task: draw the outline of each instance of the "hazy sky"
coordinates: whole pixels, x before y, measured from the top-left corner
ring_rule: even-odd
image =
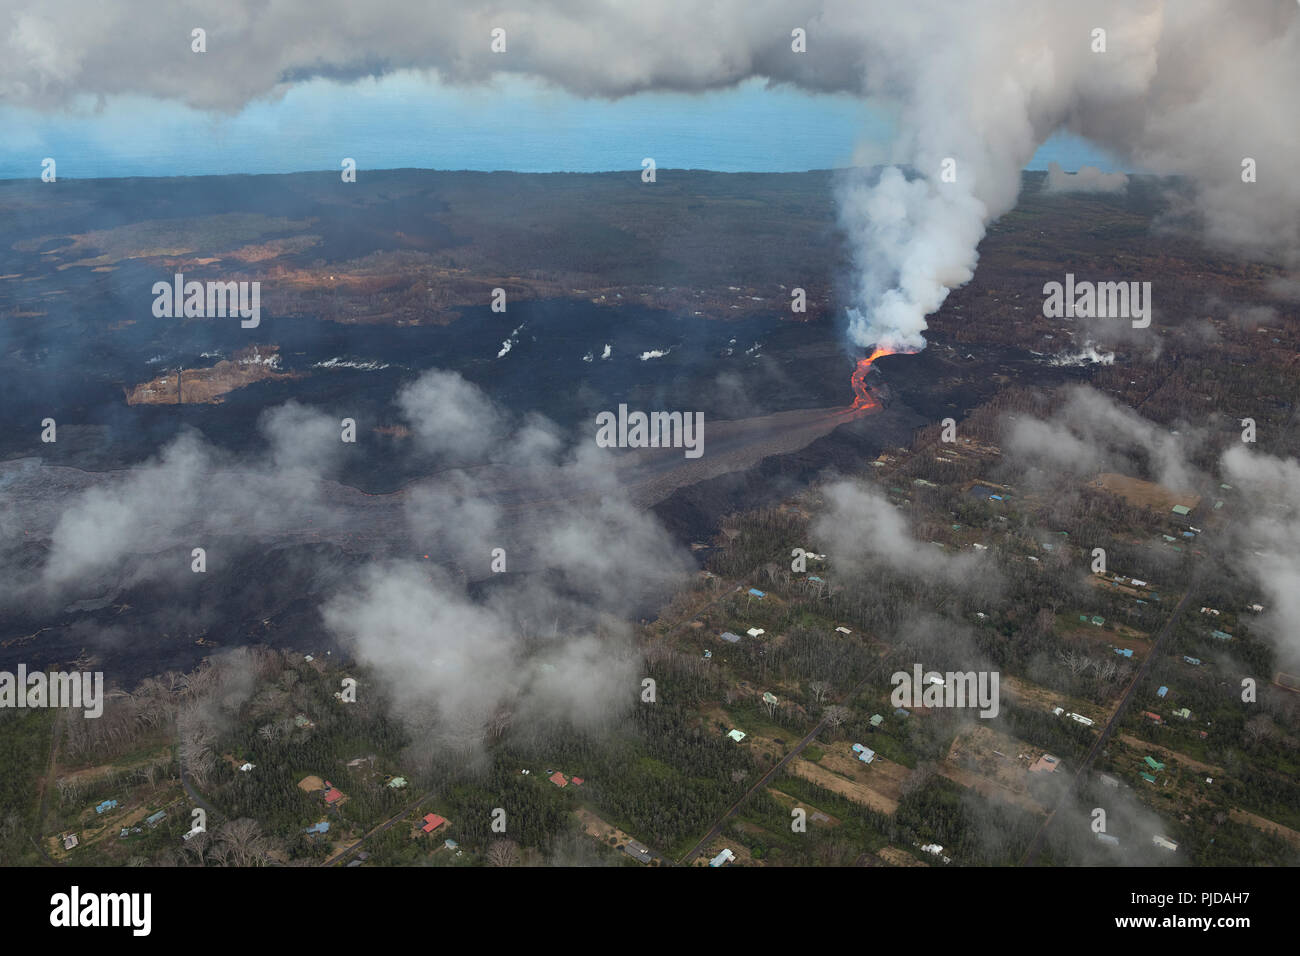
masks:
[[[178,103],[141,97],[111,97],[102,103],[88,98],[70,110],[0,109],[0,178],[39,177],[42,158],[55,157],[60,178],[262,173],[338,168],[342,157],[354,157],[360,170],[407,167],[537,172],[639,170],[642,157],[653,156],[660,168],[704,168],[723,171],[796,171],[875,161],[872,148],[889,142],[895,127],[892,118],[848,94],[816,94],[752,79],[732,89],[703,93],[643,93],[616,100],[582,98],[522,77],[502,77],[490,85],[448,87],[418,72],[404,71],[348,84],[319,79],[293,86],[282,99],[256,101],[234,115],[196,110]],[[1052,159],[1072,170],[1085,162],[1107,170],[1126,167],[1085,141],[1063,133],[1045,143],[1028,167],[1043,170]]]

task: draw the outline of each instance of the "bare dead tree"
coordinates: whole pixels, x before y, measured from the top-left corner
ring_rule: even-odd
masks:
[[[221,826],[217,833],[215,842],[222,847],[231,866],[252,866],[265,864],[268,842],[257,821],[246,817],[226,822]]]
[[[1247,721],[1244,728],[1246,738],[1252,747],[1257,746],[1269,738],[1273,731],[1273,723],[1270,717],[1264,714],[1260,714]]]
[[[824,716],[828,724],[834,728],[838,728],[844,724],[851,716],[851,712],[848,707],[841,705],[833,705],[825,709]]]
[[[916,767],[904,782],[901,788],[902,795],[906,796],[924,787],[936,774],[936,769],[934,763],[930,761],[924,761]]]
[[[487,852],[487,860],[490,865],[496,867],[510,867],[519,865],[519,853],[517,845],[511,840],[494,840],[489,846]]]

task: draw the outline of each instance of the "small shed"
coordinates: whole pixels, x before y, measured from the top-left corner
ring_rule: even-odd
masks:
[[[737,742],[741,742],[745,738],[746,734],[738,729],[731,729],[726,736]]]
[[[730,643],[737,643],[741,641],[741,636],[729,631],[721,634],[721,639]]]

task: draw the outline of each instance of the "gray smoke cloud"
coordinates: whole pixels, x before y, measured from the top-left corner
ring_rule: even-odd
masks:
[[[175,549],[206,546],[214,555],[249,545],[299,539],[348,542],[378,525],[385,541],[404,537],[429,552],[429,560],[378,558],[346,575],[333,568],[331,594],[319,611],[327,628],[379,677],[401,714],[416,724],[429,741],[465,749],[518,718],[532,726],[551,720],[592,728],[637,700],[637,657],[629,617],[655,605],[690,575],[691,559],[617,481],[610,450],[595,447],[592,433],[575,441],[536,413],[513,421],[509,413],[455,373],[431,369],[404,388],[394,402],[411,429],[411,455],[464,465],[445,468],[390,496],[367,496],[323,476],[360,447],[341,442],[338,416],[293,402],[268,410],[259,421],[266,448],[236,460],[187,433],[135,468],[93,478],[93,484],[70,495],[45,495],[48,517],[23,516],[23,530],[49,538],[44,563],[19,580],[6,572],[6,601],[86,599],[142,580],[193,577]],[[499,547],[507,574],[488,573]],[[11,527],[18,515],[5,509],[0,520]]]
[[[953,555],[914,536],[905,515],[878,490],[868,485],[852,481],[838,481],[823,488],[825,507],[810,527],[813,537],[842,573],[857,575],[886,567],[899,574],[918,577],[932,583],[968,584],[978,577],[982,591],[997,588],[998,578],[992,563],[972,554]]]
[[[1207,240],[1294,269],[1300,247],[1300,180],[1288,172],[1300,135],[1283,104],[1300,83],[1300,8],[1285,0],[1230,5],[1214,0],[1110,0],[1083,5],[1004,0],[962,4],[922,0],[903,5],[882,0],[723,0],[703,8],[691,0],[642,5],[600,0],[544,0],[523,8],[375,0],[361,17],[345,0],[296,0],[268,5],[257,0],[234,0],[217,13],[187,4],[172,4],[143,16],[126,0],[67,0],[10,12],[8,30],[0,33],[0,100],[45,109],[112,95],[141,94],[184,101],[202,109],[232,111],[314,76],[346,81],[402,69],[429,70],[450,83],[480,83],[504,72],[536,76],[580,95],[614,97],[650,90],[699,91],[729,87],[753,77],[869,98],[893,114],[898,134],[881,159],[909,170],[853,171],[840,188],[841,216],[850,238],[855,269],[848,331],[853,344],[922,349],[927,318],[953,289],[971,279],[986,226],[1016,204],[1020,170],[1053,132],[1068,129],[1147,171],[1184,176]],[[191,29],[207,29],[208,54],[190,52]],[[807,53],[791,51],[791,30],[807,30]],[[491,52],[491,31],[506,30],[506,52]],[[1256,163],[1257,182],[1242,183],[1242,162]],[[1105,30],[1105,52],[1094,52],[1094,29]]]
[[[1263,627],[1279,645],[1282,666],[1292,668],[1300,664],[1300,638],[1294,624],[1300,617],[1300,462],[1249,450],[1242,444],[1227,449],[1220,459],[1225,476],[1243,495],[1245,507],[1238,509],[1245,526],[1236,530],[1235,537],[1241,560],[1265,592],[1266,612],[1261,621]]]
[[[1205,480],[1187,460],[1204,436],[1189,428],[1180,428],[1177,435],[1091,388],[1080,386],[1067,389],[1065,401],[1048,421],[1026,416],[1006,423],[1003,447],[1022,466],[1033,466],[1052,474],[1086,475],[1115,470],[1133,475],[1142,461],[1153,480],[1176,492],[1193,491]]]
[[[406,519],[415,536],[452,563],[486,572],[498,547],[507,572],[524,568],[530,577],[491,590],[485,598],[472,597],[464,580],[435,567],[392,561],[369,568],[360,583],[325,606],[325,623],[388,683],[405,715],[448,746],[470,747],[502,720],[561,720],[589,728],[635,701],[637,687],[631,629],[624,623],[640,601],[683,582],[691,564],[652,517],[635,506],[617,484],[607,454],[589,441],[567,446],[552,423],[533,414],[511,432],[506,412],[456,374],[431,370],[404,390],[399,400],[423,452],[441,458],[470,447],[483,464],[443,472],[417,483],[407,494]],[[442,421],[435,429],[426,424],[436,415]]]

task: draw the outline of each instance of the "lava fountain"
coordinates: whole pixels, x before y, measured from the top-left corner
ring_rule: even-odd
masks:
[[[878,403],[871,394],[866,382],[866,378],[871,369],[873,364],[878,358],[888,355],[895,354],[895,350],[878,345],[869,355],[858,362],[851,376],[851,383],[855,398],[848,411],[866,410],[879,407]]]

